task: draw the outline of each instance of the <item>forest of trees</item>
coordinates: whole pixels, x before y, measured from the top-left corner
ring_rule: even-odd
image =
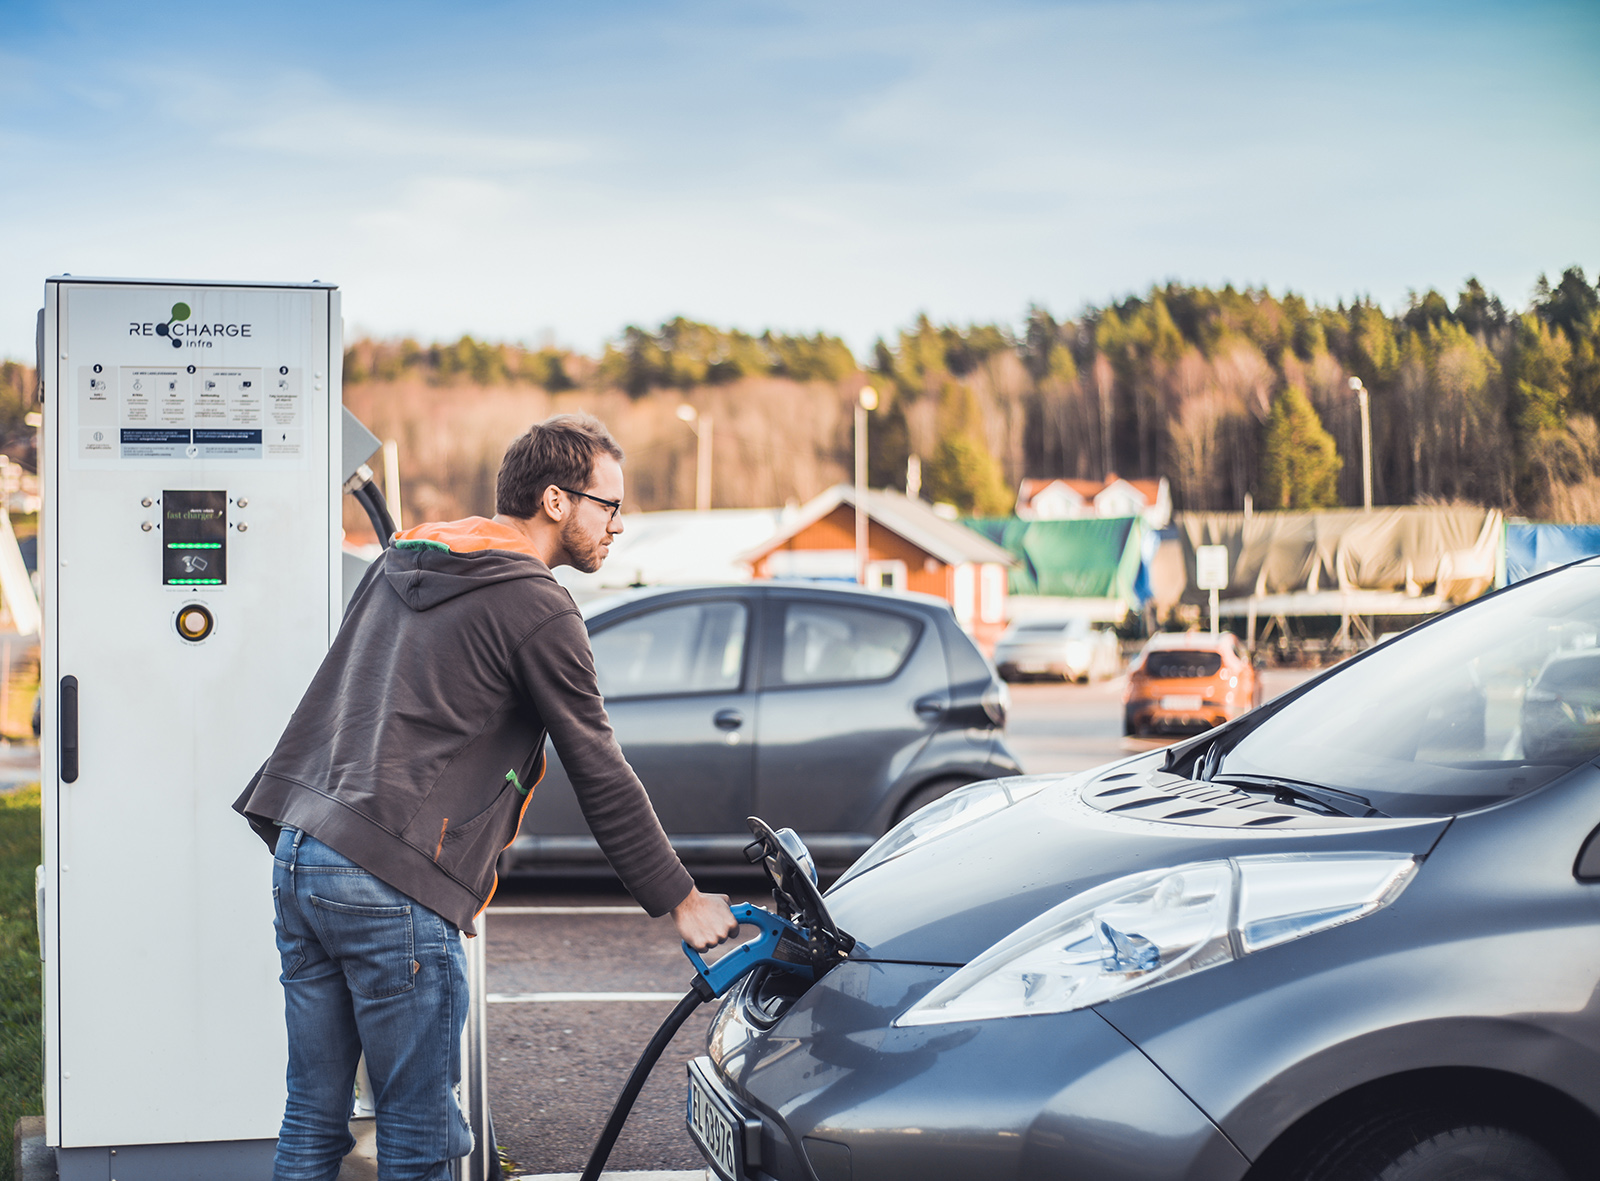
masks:
[[[881,400],[871,419],[870,477],[874,486],[904,486],[908,458],[919,457],[923,495],[980,514],[1005,513],[1022,476],[1168,476],[1179,509],[1236,509],[1250,493],[1262,507],[1361,503],[1360,424],[1351,376],[1370,390],[1375,503],[1473,502],[1548,520],[1600,520],[1600,291],[1574,266],[1553,283],[1541,277],[1528,307],[1519,313],[1470,279],[1452,299],[1430,289],[1391,314],[1368,299],[1326,308],[1292,294],[1169,284],[1063,321],[1035,306],[1020,325],[936,325],[925,316],[874,348],[863,366],[836,337],[744,333],[677,318],[653,330],[630,326],[598,358],[463,339],[453,344],[357,341],[346,354],[347,398],[436,458],[418,472],[440,507],[484,512],[490,468],[514,425],[558,408],[585,406],[605,416],[630,452],[630,497],[641,508],[683,507],[692,486],[693,439],[670,412],[683,399],[716,418],[716,505],[747,508],[805,498],[849,474],[851,458],[850,407],[863,382],[876,386]],[[491,428],[470,458],[441,436],[452,420]]]
[[[714,423],[714,505],[753,508],[802,501],[851,475],[853,404],[864,383],[880,393],[869,430],[871,484],[904,487],[911,456],[920,462],[922,496],[980,515],[1006,514],[1022,477],[1169,477],[1178,509],[1237,509],[1249,493],[1261,508],[1362,503],[1360,423],[1352,376],[1370,391],[1375,503],[1471,502],[1538,519],[1600,522],[1600,292],[1575,265],[1553,283],[1541,277],[1526,308],[1514,311],[1472,279],[1451,297],[1429,289],[1391,313],[1369,299],[1328,307],[1264,290],[1166,285],[1062,321],[1034,306],[1019,326],[936,324],[924,315],[859,359],[835,336],[740,332],[677,317],[652,330],[630,325],[597,356],[465,338],[450,343],[356,340],[345,351],[345,400],[382,437],[400,440],[406,502],[413,516],[441,517],[493,510],[493,477],[505,444],[531,422],[559,410],[586,409],[603,417],[628,451],[629,509],[683,508],[693,503],[695,438],[673,411],[686,401]],[[32,368],[7,361],[0,366],[0,445],[19,458],[31,442]]]

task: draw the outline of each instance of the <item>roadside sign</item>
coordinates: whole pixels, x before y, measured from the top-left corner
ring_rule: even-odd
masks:
[[[1226,589],[1229,583],[1229,567],[1227,546],[1222,545],[1208,545],[1196,547],[1196,571],[1198,588],[1204,590],[1219,590]]]

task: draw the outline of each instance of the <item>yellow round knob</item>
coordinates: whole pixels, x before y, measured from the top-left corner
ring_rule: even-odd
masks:
[[[181,637],[190,641],[198,641],[208,636],[214,625],[213,617],[207,608],[201,605],[195,604],[181,609],[177,618],[177,629]]]

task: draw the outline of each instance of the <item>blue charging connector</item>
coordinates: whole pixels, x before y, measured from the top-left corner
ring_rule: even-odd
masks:
[[[739,946],[710,965],[686,941],[681,946],[697,973],[697,990],[701,981],[712,991],[711,999],[722,996],[743,976],[758,966],[769,965],[782,970],[811,977],[815,972],[809,962],[780,958],[777,951],[786,936],[802,955],[807,943],[806,932],[782,917],[749,902],[731,906],[732,914],[741,926],[755,926],[762,932],[759,936]]]

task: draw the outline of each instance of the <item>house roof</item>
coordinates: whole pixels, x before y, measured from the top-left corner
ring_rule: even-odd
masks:
[[[889,530],[946,564],[991,563],[1009,566],[1016,561],[1009,552],[965,526],[937,515],[927,503],[890,490],[867,490],[864,506],[868,519]],[[802,507],[797,515],[773,536],[739,555],[741,561],[753,563],[761,560],[841,506],[856,507],[854,486],[842,483],[823,492]]]
[[[778,509],[718,509],[707,511],[677,510],[623,514],[624,530],[614,537],[606,562],[599,571],[586,574],[569,565],[556,568],[555,577],[570,591],[594,592],[636,584],[661,585],[687,585],[748,579],[748,572],[738,561],[740,552],[776,533],[785,515]]]
[[[1148,505],[1156,504],[1160,491],[1160,479],[1128,479],[1111,472],[1103,481],[1072,478],[1026,478],[1021,482],[1018,499],[1020,507],[1028,507],[1037,495],[1053,485],[1059,484],[1072,490],[1085,500],[1089,501],[1116,483],[1124,483],[1140,493]]]

